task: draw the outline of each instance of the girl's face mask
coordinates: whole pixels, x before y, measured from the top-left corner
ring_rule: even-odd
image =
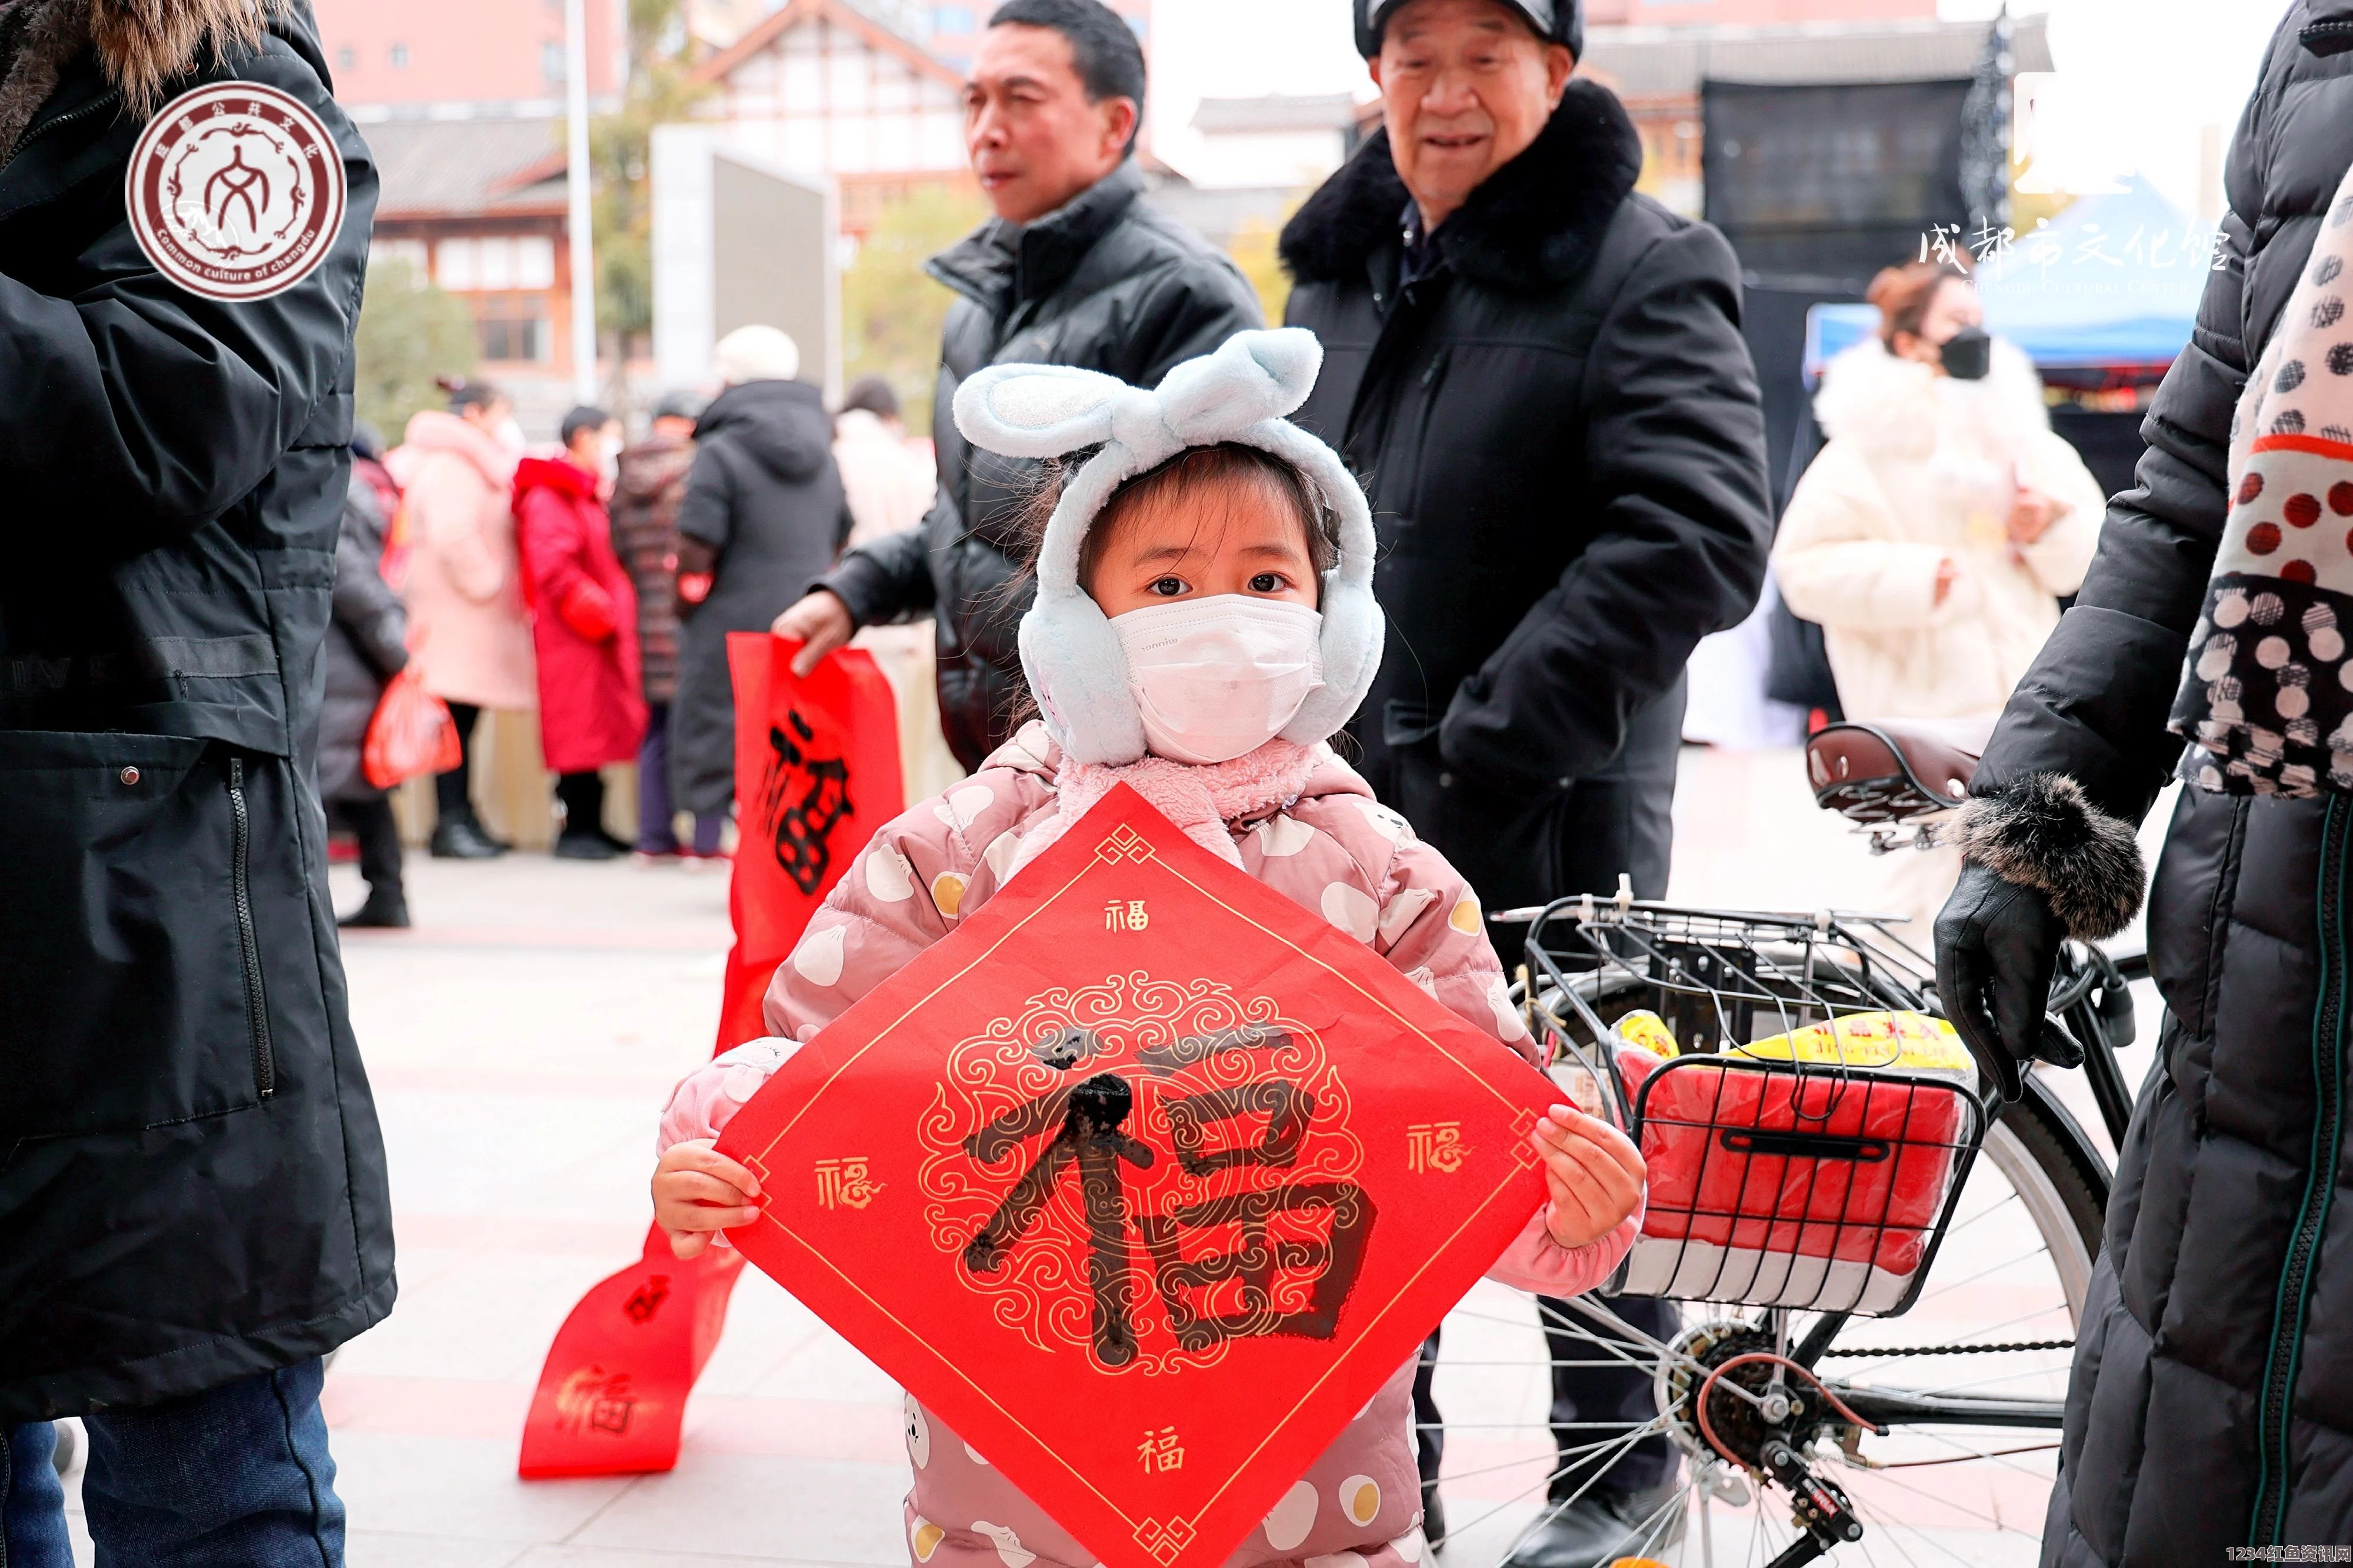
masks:
[[[1254,751],[1279,733],[1323,681],[1321,614],[1308,605],[1241,595],[1221,595],[1141,607],[1112,617],[1110,623],[1120,639],[1150,750],[1171,760],[1199,765],[1225,762]]]

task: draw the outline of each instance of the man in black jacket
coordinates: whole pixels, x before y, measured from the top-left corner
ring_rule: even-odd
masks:
[[[1368,481],[1382,547],[1375,584],[1392,626],[1383,668],[1355,725],[1367,780],[1461,869],[1491,910],[1630,882],[1639,898],[1664,896],[1686,659],[1699,637],[1741,620],[1759,593],[1770,535],[1762,417],[1755,374],[1738,327],[1739,268],[1721,236],[1632,193],[1642,149],[1626,112],[1606,88],[1570,78],[1582,34],[1577,0],[1355,0],[1359,44],[1383,89],[1385,126],[1301,208],[1282,235],[1282,256],[1297,282],[1286,317],[1324,341],[1324,372],[1297,420],[1336,446]],[[1651,1438],[1611,1464],[1565,1460],[1544,1520],[1516,1554],[1523,1568],[1578,1568],[1621,1554],[1674,1470],[1666,1442]],[[1554,1416],[1563,1449],[1592,1445],[1597,1423],[1645,1421],[1654,1411],[1646,1377],[1601,1366],[1594,1349],[1566,1331],[1553,1340],[1556,1366]],[[1670,1304],[1620,1299],[1620,1313],[1652,1334],[1673,1324]],[[1438,1461],[1433,1428],[1421,1452],[1427,1477]],[[1497,944],[1510,961],[1518,928],[1501,928]],[[1424,1379],[1420,1420],[1435,1422]]]
[[[65,1518],[47,1464],[55,1416],[86,1416],[92,1444],[83,1499],[101,1562],[340,1563],[343,1525],[318,1405],[322,1354],[385,1317],[396,1292],[383,1148],[347,1015],[324,868],[324,825],[312,773],[320,671],[352,436],[352,347],[377,182],[366,148],[334,101],[307,8],[248,0],[16,0],[0,14],[0,476],[10,559],[0,575],[0,1464],[7,1563],[66,1564]]]
[[[854,549],[816,591],[777,618],[774,630],[808,641],[796,667],[806,669],[866,624],[935,615],[939,698],[945,737],[961,763],[972,769],[1003,739],[1024,689],[1014,637],[1029,592],[1017,582],[1019,519],[1035,488],[1036,463],[973,452],[955,425],[951,405],[961,380],[992,363],[1047,363],[1092,368],[1134,384],[1154,384],[1173,364],[1212,350],[1234,332],[1262,325],[1255,296],[1231,260],[1139,200],[1143,182],[1132,154],[1145,90],[1145,59],[1128,26],[1097,0],[1010,0],[993,15],[966,88],[967,152],[997,217],[929,263],[928,271],[959,295],[945,321],[933,426],[942,491],[923,525]]]

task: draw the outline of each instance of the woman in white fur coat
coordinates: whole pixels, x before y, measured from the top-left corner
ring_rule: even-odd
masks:
[[[1923,724],[1972,752],[1981,749],[2010,694],[2058,621],[2058,597],[2077,591],[2094,552],[2105,497],[2073,447],[2051,430],[2039,378],[2021,351],[1983,332],[1981,307],[1969,279],[1943,266],[1915,263],[1882,271],[1869,292],[1882,317],[1882,331],[1831,361],[1814,406],[1829,441],[1799,482],[1781,523],[1772,562],[1781,593],[1796,615],[1820,624],[1846,716]],[[1956,851],[1893,856],[1884,901],[1915,918],[1909,935],[1925,947],[1929,921],[1958,874]]]

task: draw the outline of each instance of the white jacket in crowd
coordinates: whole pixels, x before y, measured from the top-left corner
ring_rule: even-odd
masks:
[[[2040,381],[2022,352],[1996,339],[1989,376],[1961,381],[1891,354],[1875,336],[1834,358],[1814,405],[1829,441],[1800,479],[1782,521],[1772,563],[1781,593],[1796,615],[1821,625],[1844,711],[1850,719],[1928,721],[1973,751],[1982,745],[2009,695],[2058,621],[2057,598],[2078,589],[2094,548],[2105,497],[2072,446],[2051,430]],[[2033,544],[2013,545],[2004,525],[2018,486],[2043,493],[2066,508]],[[1952,561],[1956,574],[1941,604],[1935,594],[1941,562]]]

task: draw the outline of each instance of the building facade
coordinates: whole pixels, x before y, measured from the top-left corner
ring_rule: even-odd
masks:
[[[316,20],[338,98],[362,121],[408,112],[522,117],[560,114],[565,89],[565,5],[557,0],[313,0]],[[618,90],[626,0],[586,0],[588,89],[593,98],[607,99]]]
[[[902,30],[907,13],[884,8],[874,0],[786,0],[698,67],[696,75],[711,90],[697,106],[698,117],[716,127],[723,146],[784,169],[833,178],[839,189],[843,232],[862,237],[884,205],[923,184],[969,184],[963,138],[963,75],[929,53],[922,40]]]

